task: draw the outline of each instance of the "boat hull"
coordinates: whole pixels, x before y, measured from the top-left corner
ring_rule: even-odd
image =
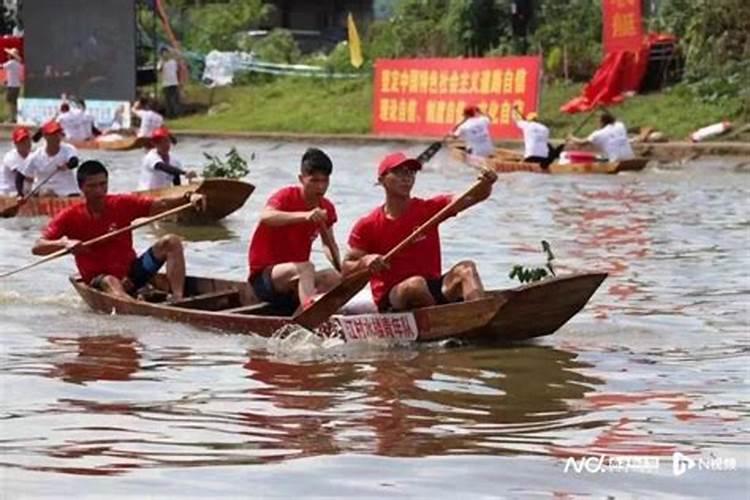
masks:
[[[176,186],[155,190],[133,192],[132,194],[147,196],[156,198],[165,196],[169,197],[178,196],[188,191],[196,191],[207,195],[208,202],[205,212],[199,213],[187,212],[178,216],[178,221],[184,223],[205,223],[220,220],[241,207],[254,190],[254,186],[248,183],[232,179],[217,178],[204,180],[199,183]],[[82,197],[33,197],[19,209],[18,216],[53,216],[69,207],[82,202]],[[0,196],[0,210],[16,205],[17,199],[11,196]]]
[[[552,334],[584,307],[590,298],[606,277],[606,273],[587,273],[547,279],[533,284],[506,290],[491,291],[484,299],[423,308],[404,313],[338,314],[317,329],[322,333],[341,332],[346,340],[361,340],[374,338],[407,341],[432,341],[449,338],[479,338],[495,341],[518,341]],[[177,304],[155,303],[143,301],[127,301],[101,292],[71,276],[71,283],[82,298],[92,309],[105,313],[130,314],[188,323],[200,327],[232,333],[270,336],[280,328],[293,324],[292,317],[262,314],[263,305],[259,304],[247,282],[190,277],[185,282],[189,297]],[[166,278],[159,274],[154,282],[158,289],[166,289]]]
[[[477,168],[490,168],[499,173],[526,172],[549,174],[615,174],[626,171],[639,171],[644,169],[648,162],[646,158],[638,158],[613,162],[571,163],[567,164],[553,163],[547,169],[543,169],[539,164],[528,162],[523,162],[521,158],[506,150],[500,150],[494,155],[488,158],[483,158],[469,154],[462,147],[452,146],[450,148],[452,157],[470,166]]]

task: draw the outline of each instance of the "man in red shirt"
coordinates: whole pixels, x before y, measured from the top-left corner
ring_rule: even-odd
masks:
[[[53,218],[31,251],[36,255],[46,255],[68,247],[74,255],[77,267],[84,281],[106,292],[129,299],[154,276],[166,261],[167,275],[173,300],[181,299],[184,293],[185,263],[182,243],[178,236],[171,234],[162,237],[138,258],[133,248],[132,232],[127,232],[88,247],[80,247],[81,243],[129,225],[134,219],[152,216],[189,202],[199,205],[204,199],[203,195],[191,193],[177,197],[156,199],[128,194],[108,195],[108,172],[102,163],[90,159],[79,166],[77,173],[77,182],[85,199],[82,203],[69,207]]]
[[[330,159],[321,149],[309,148],[302,157],[299,179],[301,185],[284,187],[272,194],[262,212],[249,246],[248,257],[250,271],[249,281],[259,299],[273,304],[285,313],[291,313],[301,304],[306,304],[317,294],[329,290],[340,281],[340,265],[339,250],[331,227],[338,220],[334,206],[324,195],[328,188],[333,165]],[[319,234],[323,240],[327,257],[335,269],[316,271],[310,260],[311,246]]]
[[[427,232],[391,258],[387,263],[382,259],[385,254],[453,200],[453,195],[439,195],[426,199],[411,197],[417,171],[423,166],[415,159],[408,158],[402,153],[393,153],[383,158],[378,169],[378,181],[385,189],[385,203],[357,221],[349,237],[349,250],[343,266],[345,275],[367,267],[373,272],[370,283],[374,300],[380,311],[405,310],[458,301],[479,299],[484,295],[484,289],[473,261],[466,260],[457,263],[442,275],[440,241],[437,227]],[[479,176],[484,188],[475,196],[458,204],[452,216],[489,197],[497,176],[495,172],[486,170]]]

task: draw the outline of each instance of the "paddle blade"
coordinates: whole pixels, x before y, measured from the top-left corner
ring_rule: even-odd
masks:
[[[369,283],[370,274],[366,269],[355,273],[344,279],[341,283],[325,294],[317,301],[293,317],[293,320],[298,324],[310,330],[315,328],[326,321],[330,316],[334,314],[365,286]]]
[[[416,159],[423,165],[433,158],[436,153],[441,149],[443,144],[441,140],[433,143],[419,155]]]

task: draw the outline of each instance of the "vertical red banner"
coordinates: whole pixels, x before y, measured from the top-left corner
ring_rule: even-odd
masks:
[[[516,105],[524,112],[536,111],[539,100],[541,58],[535,57],[522,57],[459,59],[380,59],[376,61],[373,97],[373,129],[375,133],[386,134],[426,136],[445,136],[463,117],[463,107],[468,104],[478,105],[492,120],[491,133],[494,138],[517,138],[522,135],[511,121],[511,109]]]
[[[602,0],[603,18],[603,42],[605,54],[617,51],[636,51],[640,49],[644,38],[642,22],[641,0]]]

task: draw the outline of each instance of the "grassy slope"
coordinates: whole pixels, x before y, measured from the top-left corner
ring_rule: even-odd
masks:
[[[268,83],[216,89],[213,96],[213,109],[219,111],[208,114],[197,114],[170,121],[170,127],[177,129],[195,129],[218,131],[258,131],[335,133],[369,133],[371,125],[372,97],[372,85],[369,80],[347,81],[324,81],[305,79],[284,78]],[[693,130],[726,118],[727,109],[736,109],[736,106],[703,103],[669,92],[642,96],[638,95],[613,108],[612,112],[624,120],[629,127],[650,126],[665,132],[671,139],[682,140]],[[559,112],[559,106],[580,92],[581,84],[546,85],[542,93],[541,120],[550,126],[554,137],[561,138],[571,131],[585,118],[585,114],[567,115]],[[209,102],[211,91],[198,85],[187,88],[187,100],[205,104]],[[595,120],[591,119],[580,135],[593,129]],[[4,101],[0,99],[0,116],[5,116]]]
[[[317,81],[287,78],[264,84],[217,89],[213,98],[214,107],[219,103],[219,113],[185,117],[170,123],[176,129],[193,129],[225,131],[264,131],[342,133],[369,133],[371,124],[372,86],[369,81]],[[630,127],[649,126],[665,132],[672,139],[683,139],[693,130],[726,118],[726,106],[707,104],[669,92],[644,95],[638,95],[610,109]],[[545,86],[542,93],[541,119],[550,126],[555,137],[561,138],[574,129],[585,118],[585,114],[567,115],[559,112],[559,106],[580,92],[582,84],[557,84]],[[190,100],[207,103],[210,93],[206,88],[193,87],[188,90]],[[591,119],[581,133],[593,130],[596,119]]]

